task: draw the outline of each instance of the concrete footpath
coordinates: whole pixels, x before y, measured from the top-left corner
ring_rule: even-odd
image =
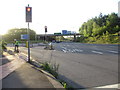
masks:
[[[3,90],[5,88],[38,88],[43,89],[41,88],[47,89],[51,89],[55,90],[53,89],[63,88],[61,84],[60,83],[56,81],[54,77],[48,73],[44,71],[36,69],[35,66],[34,66],[30,64],[25,61],[26,57],[19,53],[20,54],[9,55],[8,53],[4,53],[4,57],[0,58],[1,62],[2,60],[2,65],[0,65],[0,80],[2,80],[2,86]]]

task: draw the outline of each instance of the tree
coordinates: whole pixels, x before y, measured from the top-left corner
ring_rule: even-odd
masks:
[[[21,40],[21,35],[23,34],[27,34],[27,28],[19,28],[21,29],[17,28],[13,28],[15,29],[11,29],[7,32],[8,33],[4,35],[3,38],[4,40],[9,41],[13,41],[14,39]],[[33,30],[29,29],[30,31],[29,30],[30,34],[30,40],[35,40],[35,38],[36,32]]]
[[[98,29],[100,26],[95,22],[94,21],[93,26],[92,33],[93,31],[92,35],[95,36],[98,34],[99,34]]]
[[[93,40],[92,39],[92,38],[96,38],[97,41],[98,37],[100,41],[101,40],[105,37],[107,39],[104,41],[108,42],[112,41],[113,38],[111,37],[114,37],[114,34],[118,34],[120,31],[120,19],[117,14],[113,13],[106,15],[102,15],[102,13],[99,13],[101,14],[97,17],[91,19],[86,22],[85,21],[79,29],[80,34],[82,34],[88,39],[83,39],[87,41],[94,41],[95,39]],[[116,43],[118,39],[115,38],[114,40],[117,40],[115,41]]]
[[[117,15],[118,14],[113,13],[106,15],[103,16],[101,12],[99,16],[100,17],[96,17],[91,19],[86,22],[85,21],[79,29],[80,34],[85,34],[83,35],[89,37],[90,36],[103,35],[104,32],[105,34],[107,30],[109,33],[109,34],[113,34],[120,31],[119,26],[120,28],[120,20]]]
[[[116,30],[112,29],[118,25],[120,27],[119,23],[119,19],[117,15],[118,14],[112,13],[109,15],[108,16],[106,26],[109,28],[108,31],[111,35],[112,34],[116,33]]]

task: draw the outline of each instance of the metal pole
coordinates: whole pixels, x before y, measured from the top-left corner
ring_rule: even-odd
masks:
[[[46,41],[46,31],[45,33],[45,43]]]
[[[28,24],[28,31],[27,29],[28,37],[28,61],[30,64],[30,38],[29,25],[29,21]]]

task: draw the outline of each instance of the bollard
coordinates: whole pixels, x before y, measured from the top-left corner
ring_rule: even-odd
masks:
[[[26,41],[26,46],[28,49],[28,41]]]

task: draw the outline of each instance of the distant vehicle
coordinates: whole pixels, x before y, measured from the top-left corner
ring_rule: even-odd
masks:
[[[53,40],[52,39],[52,43],[55,43],[57,41]]]
[[[52,43],[59,43],[63,41],[60,41],[52,40]]]
[[[60,41],[56,41],[56,43],[60,43]]]

